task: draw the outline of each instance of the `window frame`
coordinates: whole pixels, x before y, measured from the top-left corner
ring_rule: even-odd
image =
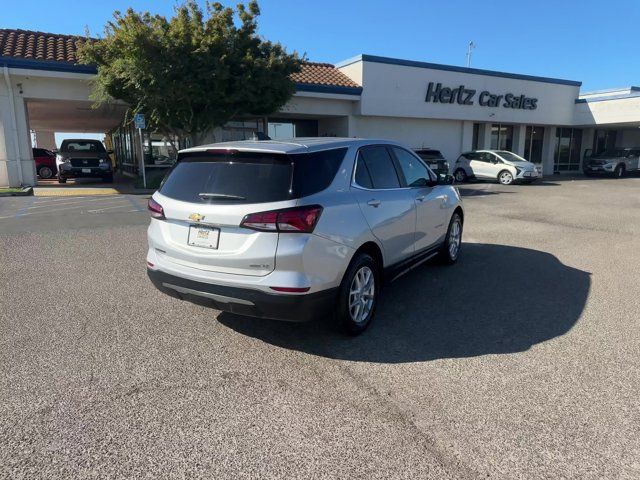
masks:
[[[371,144],[359,147],[356,151],[351,178],[351,187],[357,188],[361,190],[370,191],[389,191],[405,189],[410,187],[403,186],[403,182],[406,184],[404,177],[401,172],[398,171],[398,166],[394,157],[387,144]],[[391,160],[392,165],[395,171],[400,187],[384,188],[368,188],[360,185],[356,182],[355,178],[358,160],[361,151],[369,148],[373,148],[376,147],[381,147],[385,149]],[[370,178],[373,186],[373,179],[368,171]]]
[[[404,150],[417,159],[426,169],[431,178],[432,183],[437,182],[437,176],[431,170],[427,164],[415,153],[410,150],[398,145],[388,144],[370,144],[368,145],[360,146],[356,151],[351,178],[351,187],[367,191],[383,191],[406,190],[421,188],[431,188],[433,185],[422,187],[412,187],[407,185],[406,179],[399,163],[393,151],[393,147]],[[383,147],[387,152],[390,157],[400,185],[399,187],[387,188],[369,188],[362,186],[356,182],[355,178],[358,160],[361,150],[365,150],[373,147]],[[372,182],[373,185],[373,178],[370,177]]]
[[[432,172],[428,165],[420,158],[418,154],[410,150],[400,146],[396,145],[391,145],[386,149],[388,149],[396,166],[396,169],[401,177],[401,185],[404,185],[404,188],[414,189],[423,188],[430,188],[435,185],[416,186],[412,186],[408,185],[407,180],[402,169],[402,167],[396,155],[395,154],[394,149],[398,149],[404,151],[408,153],[416,159],[426,170],[429,177],[427,180],[432,184],[437,181],[437,177],[434,172]]]

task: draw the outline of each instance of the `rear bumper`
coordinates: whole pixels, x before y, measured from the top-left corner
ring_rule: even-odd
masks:
[[[335,304],[337,289],[331,289],[309,294],[270,294],[259,290],[219,285],[195,281],[169,274],[159,270],[147,269],[148,275],[154,286],[167,295],[201,305],[240,315],[295,322],[305,322],[330,315]]]

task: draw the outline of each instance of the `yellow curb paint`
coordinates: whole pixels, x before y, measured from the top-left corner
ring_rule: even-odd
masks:
[[[75,188],[71,189],[50,189],[45,190],[39,189],[34,189],[34,195],[39,197],[58,196],[81,196],[104,195],[112,195],[121,193],[117,190],[112,188],[90,189],[92,188]]]

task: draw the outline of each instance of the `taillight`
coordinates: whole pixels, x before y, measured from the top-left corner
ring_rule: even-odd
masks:
[[[148,209],[151,217],[157,219],[164,220],[165,218],[164,212],[162,206],[152,198],[150,198],[148,204]]]
[[[288,209],[262,212],[246,215],[239,226],[260,231],[270,231],[300,233],[312,233],[322,212],[323,207],[316,205]]]

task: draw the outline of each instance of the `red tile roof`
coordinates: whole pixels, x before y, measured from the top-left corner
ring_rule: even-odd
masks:
[[[328,63],[324,63],[304,62],[301,71],[292,75],[292,79],[299,84],[319,85],[345,87],[357,88],[360,86],[357,84],[333,65]]]
[[[84,39],[84,37],[15,29],[0,29],[0,57],[10,57],[28,60],[76,63],[77,42]],[[300,72],[292,75],[292,79],[298,84],[305,85],[317,85],[331,87],[337,87],[360,88],[357,84],[331,64],[323,63],[305,62]]]
[[[76,62],[76,42],[83,37],[22,30],[0,29],[0,56],[34,60],[65,62]]]

